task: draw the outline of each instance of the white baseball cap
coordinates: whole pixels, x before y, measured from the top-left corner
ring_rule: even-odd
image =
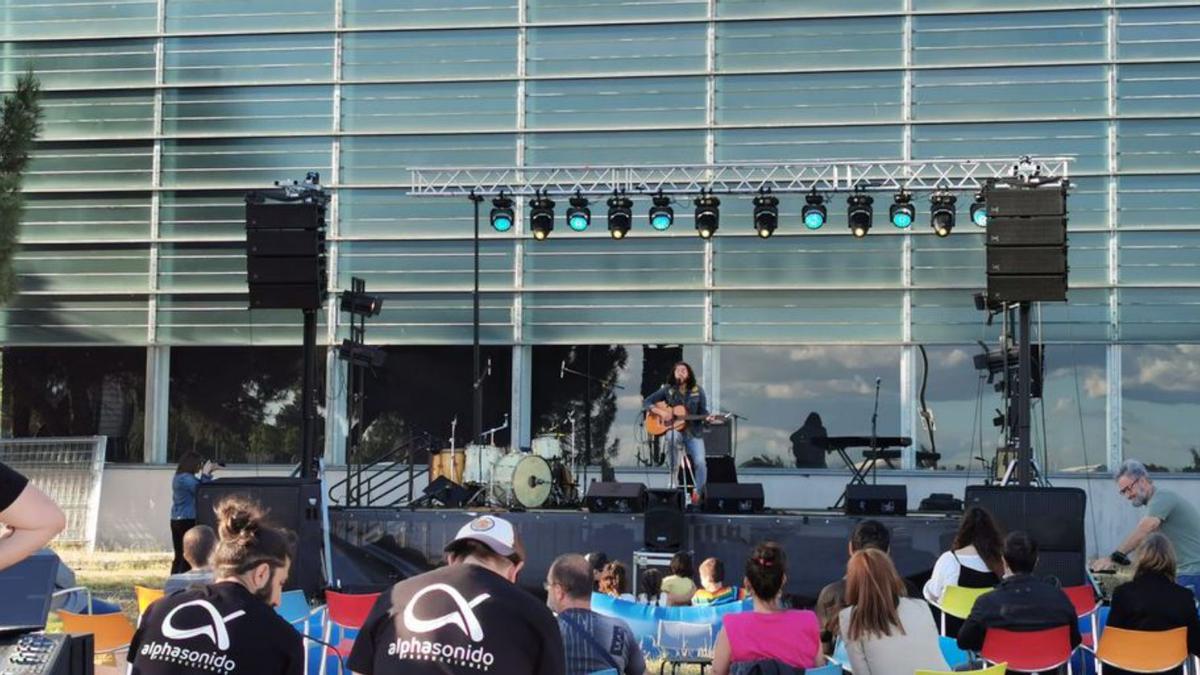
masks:
[[[516,549],[516,533],[511,523],[505,519],[489,515],[483,515],[475,518],[460,528],[454,540],[447,544],[444,550],[449,551],[458,543],[465,540],[475,540],[486,545],[499,555],[507,557],[512,555]]]

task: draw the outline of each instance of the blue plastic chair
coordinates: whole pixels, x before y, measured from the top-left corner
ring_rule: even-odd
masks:
[[[958,647],[956,638],[944,636],[939,636],[939,646],[950,671],[956,670],[970,661],[970,654]]]
[[[290,590],[282,593],[280,606],[276,608],[278,614],[303,633],[307,619],[311,616],[312,611],[302,590]]]
[[[835,663],[831,663],[817,668],[805,669],[805,675],[841,675],[842,671],[842,667]]]

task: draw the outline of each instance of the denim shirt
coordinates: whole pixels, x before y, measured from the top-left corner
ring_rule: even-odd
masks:
[[[172,483],[172,497],[171,520],[196,520],[196,494],[197,486],[201,483],[206,483],[214,479],[209,475],[202,475],[198,478],[195,474],[179,473],[174,476]]]
[[[698,385],[685,393],[680,391],[677,387],[670,385],[664,385],[644,400],[643,407],[647,410],[659,401],[665,401],[671,408],[682,404],[690,415],[708,415],[707,400],[703,389]],[[704,420],[692,420],[687,423],[686,432],[689,437],[699,437],[702,433]]]

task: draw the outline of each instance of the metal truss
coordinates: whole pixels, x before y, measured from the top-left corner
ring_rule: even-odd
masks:
[[[988,179],[1019,176],[1067,179],[1071,158],[1034,159],[1025,157],[1004,159],[766,163],[659,166],[500,167],[412,168],[409,195],[431,197],[491,196],[502,192],[515,196],[546,194],[602,196],[620,192],[632,195],[662,192],[670,194],[708,192],[725,194],[788,193],[866,191],[968,191],[981,189]]]

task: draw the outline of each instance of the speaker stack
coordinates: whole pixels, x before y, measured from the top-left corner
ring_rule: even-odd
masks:
[[[1045,184],[1015,183],[990,181],[982,191],[988,214],[986,235],[987,295],[992,302],[1065,301],[1068,290],[1066,180]]]
[[[258,192],[247,196],[246,216],[247,248],[247,271],[251,309],[320,309],[327,282],[327,267],[325,246],[326,208],[324,200],[282,201],[274,199],[272,193]]]
[[[967,486],[964,505],[984,507],[992,514],[1002,530],[1008,532],[1023,530],[1038,544],[1039,556],[1035,574],[1042,576],[1054,576],[1065,586],[1088,584],[1085,533],[1084,527],[1087,496],[1084,490],[1077,488],[1053,487],[1022,487],[1008,485],[1004,486]]]

